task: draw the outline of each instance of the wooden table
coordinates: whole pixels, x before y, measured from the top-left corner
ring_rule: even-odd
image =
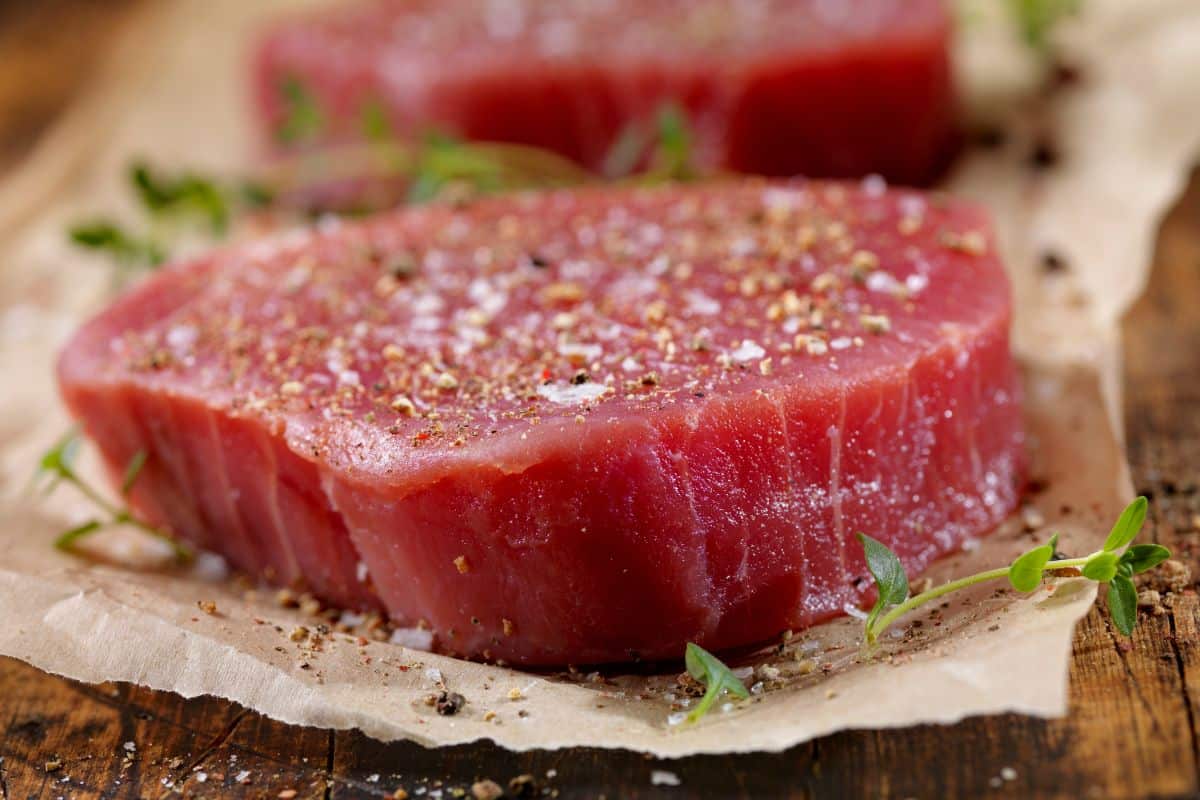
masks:
[[[0,800],[68,797],[127,798],[183,794],[190,797],[386,797],[402,786],[413,797],[468,797],[472,783],[486,777],[504,786],[519,776],[533,776],[535,795],[568,798],[789,797],[1175,797],[1200,795],[1200,759],[1195,722],[1200,701],[1200,603],[1192,590],[1174,597],[1169,614],[1145,617],[1131,643],[1115,637],[1100,609],[1093,610],[1076,633],[1071,671],[1071,714],[1063,720],[1046,721],[1010,716],[975,719],[954,726],[840,733],[773,755],[695,757],[663,764],[636,754],[586,749],[516,754],[485,744],[429,750],[407,743],[383,745],[355,732],[339,733],[281,725],[230,703],[208,698],[190,700],[126,685],[89,686],[49,676],[16,661],[0,659]],[[1168,545],[1200,575],[1200,265],[1200,182],[1198,177],[1162,228],[1151,286],[1125,323],[1126,415],[1130,456],[1137,489],[1150,497],[1154,539]],[[38,132],[71,97],[94,64],[95,42],[120,26],[120,9],[133,1],[5,0],[0,6],[0,167],[19,158]],[[651,784],[654,769],[668,769],[680,778],[679,788]]]

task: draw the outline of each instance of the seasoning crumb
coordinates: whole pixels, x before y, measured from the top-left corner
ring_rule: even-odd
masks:
[[[523,694],[520,688],[514,687],[508,691],[507,695],[510,700],[519,700],[523,698]]]
[[[297,796],[298,792],[294,789],[286,789],[279,792],[277,796],[281,800],[291,800]]]
[[[444,691],[436,696],[434,705],[438,714],[444,716],[452,716],[458,713],[466,702],[465,697],[457,692],[450,692]]]
[[[289,639],[292,641],[297,642],[305,640],[309,635],[309,629],[304,626],[297,626],[289,633]]]
[[[1014,781],[1018,776],[1017,772],[1013,767],[1005,766],[1000,771],[1000,776],[1005,781]]]
[[[45,762],[44,767],[44,772],[51,773],[59,770],[63,767],[63,763],[58,757]]]
[[[860,321],[864,329],[869,332],[875,334],[882,334],[891,331],[891,323],[890,319],[887,315],[877,314],[861,314]]]
[[[484,713],[483,718],[484,722],[489,722],[497,718],[497,713],[493,710],[489,710]]]
[[[1139,608],[1148,609],[1157,617],[1166,613],[1166,609],[1162,604],[1162,596],[1157,590],[1151,589],[1144,589],[1137,594],[1137,605]]]
[[[1044,515],[1037,509],[1031,506],[1024,506],[1021,511],[1022,524],[1026,531],[1035,531],[1040,529],[1045,526],[1046,522]]]
[[[458,555],[453,561],[454,566],[455,566],[460,574],[467,574],[471,568],[469,563],[464,555]]]
[[[205,600],[203,601],[197,601],[197,607],[206,614],[210,615],[216,615],[218,610],[215,602],[210,600]]]
[[[416,407],[412,400],[406,396],[402,395],[396,395],[392,400],[390,405],[392,409],[406,416],[411,417],[416,415],[417,411]]]
[[[518,798],[533,797],[536,793],[536,785],[534,777],[530,774],[521,774],[509,780],[508,789],[510,794]]]
[[[393,800],[408,800],[409,794],[406,789],[401,788],[397,788],[392,794]]]
[[[503,634],[506,636],[512,636],[515,630],[515,626],[513,622],[506,618],[502,618],[501,622]]]
[[[472,797],[476,800],[497,800],[504,795],[504,790],[495,782],[489,779],[485,779],[474,783],[471,788]]]

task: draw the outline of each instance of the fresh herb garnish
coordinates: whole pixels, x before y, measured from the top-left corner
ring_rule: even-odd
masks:
[[[373,100],[363,104],[360,114],[361,118],[362,133],[367,142],[390,142],[394,137],[390,120],[384,107],[380,102]]]
[[[1078,13],[1082,0],[1007,0],[1009,11],[1025,44],[1034,50],[1045,51],[1049,44],[1049,34],[1058,23],[1067,17]]]
[[[700,173],[694,162],[693,142],[694,137],[685,112],[677,103],[669,102],[662,105],[655,114],[653,127],[648,128],[643,120],[633,120],[621,130],[605,158],[602,170],[604,176],[611,179],[634,177],[646,182],[695,179]],[[649,169],[644,173],[636,174],[637,167],[647,156],[649,150]]]
[[[1108,584],[1107,601],[1113,622],[1123,634],[1130,635],[1136,623],[1137,592],[1132,580],[1133,575],[1151,569],[1170,557],[1170,550],[1158,544],[1139,544],[1119,552],[1135,538],[1144,523],[1148,505],[1146,497],[1138,497],[1123,511],[1100,550],[1079,558],[1055,558],[1057,533],[1049,541],[1022,554],[1009,565],[955,580],[910,597],[908,581],[898,557],[882,543],[864,534],[857,534],[863,546],[868,568],[875,580],[880,598],[865,620],[865,640],[869,647],[900,617],[932,600],[968,586],[995,579],[1007,578],[1015,590],[1027,593],[1037,589],[1047,571],[1076,568],[1088,579]]]
[[[231,193],[221,187],[214,181],[189,172],[176,176],[169,176],[155,172],[147,163],[138,161],[130,169],[130,180],[143,206],[153,215],[162,217],[195,215],[205,219],[214,234],[223,234],[227,228],[231,215]]]
[[[78,246],[88,249],[108,254],[123,268],[138,267],[153,267],[158,265],[165,259],[166,255],[162,247],[153,239],[132,234],[113,222],[106,220],[98,220],[73,225],[68,232],[70,240]]]
[[[685,660],[687,670],[690,675],[706,687],[705,693],[699,702],[686,718],[689,723],[694,723],[707,713],[720,697],[726,693],[742,699],[749,697],[749,693],[744,685],[722,661],[696,644],[689,642],[686,647]]]
[[[657,117],[658,142],[652,159],[652,167],[647,177],[656,179],[677,180],[691,180],[697,177],[697,170],[693,163],[693,134],[683,109],[674,103],[668,103],[659,110]]]
[[[79,540],[106,527],[121,525],[131,525],[169,544],[177,560],[182,562],[191,559],[191,550],[165,532],[138,519],[127,506],[117,506],[79,476],[74,465],[83,440],[77,430],[71,430],[43,455],[39,463],[39,474],[50,478],[45,490],[48,494],[62,483],[70,484],[94,504],[103,514],[60,533],[54,543],[59,550],[70,551]],[[147,459],[146,451],[139,451],[131,459],[124,472],[121,489],[122,498],[126,498],[134,487]]]
[[[284,107],[284,119],[277,129],[277,137],[283,144],[294,144],[308,142],[318,137],[325,127],[325,116],[316,97],[302,81],[294,77],[290,77],[283,80],[279,85],[280,96]]]

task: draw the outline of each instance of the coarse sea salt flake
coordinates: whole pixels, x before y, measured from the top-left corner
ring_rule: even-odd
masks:
[[[868,613],[848,603],[843,605],[842,610],[848,615],[856,619],[863,620],[867,619]]]
[[[539,395],[555,403],[567,405],[582,403],[595,400],[612,391],[610,386],[591,382],[582,384],[562,386],[558,384],[543,385],[538,387],[537,391]]]
[[[893,295],[903,293],[905,286],[890,273],[882,270],[877,270],[870,273],[866,279],[866,285],[869,290]]]
[[[766,354],[765,350],[755,342],[751,340],[743,340],[740,346],[729,354],[736,362],[747,362],[763,358]]]
[[[388,642],[412,649],[426,651],[431,650],[433,642],[433,635],[432,631],[416,628],[400,628],[393,630]],[[439,671],[437,678],[430,678],[436,682],[441,680]]]

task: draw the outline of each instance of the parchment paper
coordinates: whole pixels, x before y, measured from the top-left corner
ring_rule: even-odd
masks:
[[[32,501],[26,489],[37,457],[68,424],[55,396],[51,372],[53,353],[76,323],[102,303],[111,285],[106,269],[63,242],[67,224],[91,213],[130,209],[120,182],[130,157],[141,154],[155,163],[236,172],[255,152],[243,92],[248,36],[261,19],[292,3],[194,0],[150,5],[92,92],[0,190],[0,374],[4,389],[0,448],[0,653],[84,681],[124,680],[189,696],[210,694],[232,699],[284,722],[361,730],[380,739],[410,738],[433,746],[488,738],[513,749],[583,745],[630,748],[663,755],[779,749],[838,729],[898,726],[1004,711],[1053,716],[1064,712],[1072,627],[1094,602],[1095,586],[1079,579],[1062,579],[1025,598],[986,584],[897,638],[888,636],[875,659],[861,659],[856,619],[825,625],[733,663],[753,669],[754,698],[691,727],[669,724],[683,706],[673,667],[641,675],[532,674],[471,663],[341,634],[293,642],[292,628],[313,621],[274,602],[273,594],[224,577],[209,558],[186,570],[161,570],[162,550],[127,533],[107,534],[99,546],[128,564],[108,565],[60,554],[49,546],[56,532],[90,513],[65,488],[48,501]],[[1087,0],[1087,15],[1063,32],[1067,55],[1083,74],[1079,82],[1046,96],[1003,32],[992,25],[968,23],[959,55],[972,117],[1002,124],[1009,135],[1000,147],[971,150],[946,187],[985,201],[996,214],[1018,304],[1014,343],[1026,370],[1027,412],[1035,474],[1048,488],[1032,498],[1045,524],[1029,513],[927,573],[933,581],[1002,563],[1059,529],[1064,552],[1093,550],[1131,493],[1121,445],[1117,318],[1144,284],[1158,218],[1179,189],[1200,138],[1200,5],[1187,1]],[[456,717],[440,717],[424,700],[442,686],[465,695],[468,703]],[[1048,136],[1062,157],[1052,169],[1032,170],[1028,156],[1035,140]],[[1067,268],[1046,271],[1046,251]],[[197,602],[215,603],[215,615],[197,608]]]

